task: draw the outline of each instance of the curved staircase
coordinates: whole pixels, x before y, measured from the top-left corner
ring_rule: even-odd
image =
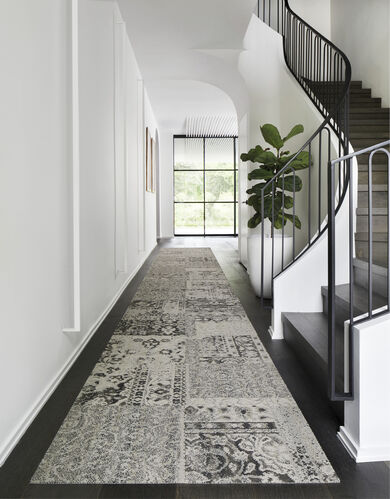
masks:
[[[323,313],[283,313],[284,338],[292,347],[307,371],[323,392],[327,391],[328,361],[328,287],[323,287],[321,291],[323,302]],[[387,225],[388,211],[387,202],[388,188],[387,157],[383,154],[376,154],[373,158],[372,173],[373,240],[372,244],[373,258],[373,309],[379,309],[387,304],[387,246],[388,236]],[[365,148],[390,139],[390,109],[381,107],[381,98],[372,98],[370,89],[363,88],[361,81],[352,81],[351,85],[349,118],[350,128],[350,142],[355,151]],[[354,315],[359,316],[367,312],[368,306],[367,280],[368,272],[368,154],[358,155],[358,191],[357,224],[355,236],[356,250],[356,258],[353,263],[354,275]],[[344,322],[349,319],[350,310],[349,293],[349,284],[336,286],[336,363],[339,368],[336,372],[336,385],[341,391],[343,387],[343,374],[342,370],[344,353]],[[341,420],[343,419],[343,407],[341,402],[333,402],[332,405]]]
[[[352,192],[348,190],[350,171],[350,144],[356,152],[389,139],[389,124],[390,110],[381,106],[381,98],[371,96],[371,90],[364,88],[361,81],[351,81],[351,69],[347,56],[290,9],[288,0],[258,0],[258,17],[282,35],[286,65],[325,119],[323,123],[297,153],[306,150],[311,155],[318,146],[318,176],[321,180],[321,169],[334,172],[338,193],[335,197],[333,180],[328,177],[328,220],[321,209],[321,183],[312,190],[310,172],[315,165],[309,165],[309,200],[306,207],[308,214],[312,211],[311,200],[319,195],[317,213],[318,225],[312,230],[309,214],[307,244],[298,254],[293,256],[292,264],[299,258],[329,230],[328,244],[334,248],[334,219],[348,191],[350,211],[353,207]],[[318,313],[282,313],[285,340],[290,344],[307,370],[308,374],[329,397],[337,414],[343,419],[343,401],[353,399],[353,389],[347,380],[352,374],[352,327],[346,326],[345,321],[350,320],[352,325],[355,317],[368,312],[368,318],[372,317],[372,311],[386,305],[390,306],[388,299],[388,207],[388,158],[382,153],[374,154],[372,164],[372,180],[369,182],[369,152],[358,155],[358,205],[356,209],[356,232],[354,236],[357,257],[350,264],[351,283],[335,285],[334,276],[334,260],[329,265],[333,272],[330,288],[324,286],[317,291],[322,295],[323,311]],[[263,193],[269,191],[288,174],[293,174],[293,159],[263,186]],[[330,133],[335,133],[338,143],[338,157],[346,158],[339,162],[331,156]],[[370,198],[372,202],[372,238],[369,242],[369,215]],[[262,245],[262,255],[264,255],[264,225],[265,217],[263,212],[261,225]],[[287,264],[278,275],[273,268],[274,249],[272,249],[272,274],[274,279],[288,268]],[[327,161],[322,161],[321,148],[327,146],[329,151]],[[349,238],[351,248],[353,239],[352,229],[346,228]],[[264,276],[265,261],[261,257],[261,276]],[[348,342],[350,349],[349,354],[344,347]],[[330,212],[333,218],[332,227],[329,217]],[[338,169],[332,170],[334,162]],[[350,213],[350,228],[353,217]],[[353,307],[349,304],[352,295]],[[282,225],[282,239],[285,230]],[[295,195],[294,191],[294,211],[295,215]],[[344,361],[349,355],[349,362]]]

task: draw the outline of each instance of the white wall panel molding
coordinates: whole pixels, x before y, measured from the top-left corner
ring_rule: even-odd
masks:
[[[127,180],[128,176],[127,169],[126,126],[126,70],[127,66],[126,61],[126,26],[117,7],[114,12],[114,168],[115,190],[115,213],[114,236],[114,259],[115,275],[122,273],[126,273],[128,265],[127,259],[128,251],[127,243],[128,239],[127,228],[128,223],[127,218]]]
[[[137,132],[138,136],[137,145],[138,149],[137,153],[138,195],[138,204],[137,202],[138,210],[138,249],[139,253],[143,253],[145,250],[145,146],[146,148],[145,133],[144,100],[144,83],[142,79],[139,79],[137,83]]]
[[[72,78],[72,238],[73,256],[72,260],[73,270],[73,324],[71,327],[62,329],[64,333],[80,333],[81,329],[81,284],[80,261],[80,150],[79,139],[80,135],[79,130],[79,61],[78,52],[79,48],[78,37],[79,22],[78,21],[78,8],[79,0],[72,0],[71,11],[71,46],[72,60],[71,64]]]

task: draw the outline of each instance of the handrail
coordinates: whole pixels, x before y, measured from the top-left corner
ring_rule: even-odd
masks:
[[[340,401],[353,399],[353,327],[357,325],[390,312],[390,218],[389,214],[390,206],[390,152],[386,147],[390,146],[390,139],[376,145],[366,148],[331,161],[328,170],[328,219],[329,223],[328,240],[328,363],[329,370],[328,383],[328,390],[331,400]],[[350,159],[356,158],[364,154],[369,154],[368,167],[368,268],[367,311],[355,318],[354,293],[354,271],[353,267],[354,249],[354,227],[353,222],[354,202],[351,189],[349,199],[349,227],[348,234],[349,256],[349,303],[348,358],[348,386],[344,386],[344,392],[340,393],[336,386],[336,315],[335,304],[336,294],[335,249],[336,245],[335,222],[335,208],[334,204],[335,194],[335,168],[342,163],[347,164],[349,178],[352,186],[354,174]],[[374,155],[380,152],[387,155],[387,179],[388,183],[387,204],[387,305],[377,308],[373,303],[373,285],[372,281],[373,267],[373,256],[372,245],[373,241],[372,202],[373,194],[372,175],[372,164]]]
[[[261,190],[261,300],[264,307],[265,231],[265,219],[271,222],[272,253],[271,266],[271,299],[273,295],[274,279],[283,272],[307,251],[328,229],[334,231],[333,220],[326,219],[327,211],[323,206],[323,182],[329,181],[330,177],[326,174],[332,158],[331,130],[338,140],[338,157],[343,157],[337,164],[338,195],[332,191],[332,202],[328,201],[332,207],[333,218],[340,208],[350,184],[349,129],[349,92],[351,80],[351,65],[346,55],[324,36],[291,10],[288,0],[258,0],[258,17],[282,35],[284,56],[287,67],[324,118],[322,123],[299,149],[297,153],[269,180],[265,182]],[[301,228],[301,223],[296,214],[296,197],[297,185],[294,164],[294,160],[305,150],[309,152],[307,210],[307,234],[296,255],[296,225]],[[281,217],[281,258],[276,261],[274,234],[275,210],[274,192],[276,186],[282,190],[281,195]],[[329,382],[329,395],[332,400],[351,400],[352,393],[335,394],[334,365],[334,349],[330,349]],[[286,243],[285,224],[288,218],[292,223],[292,247]],[[272,203],[265,214],[265,195],[271,194]],[[294,213],[286,213],[285,205],[287,200]],[[290,179],[289,188],[285,189],[286,178]],[[332,186],[336,180],[333,167]],[[313,153],[318,147],[318,159]],[[312,210],[317,221],[312,221]],[[287,197],[286,192],[292,192],[292,196]],[[313,190],[313,180],[317,184]]]
[[[349,89],[351,78],[351,65],[345,54],[299,16],[292,11],[288,0],[258,0],[258,15],[267,24],[283,35],[283,48],[286,65],[325,119],[315,131],[283,168],[267,181],[261,190],[261,204],[262,208],[261,219],[261,297],[264,305],[264,221],[268,218],[271,222],[271,237],[274,235],[273,223],[275,219],[274,200],[272,199],[271,215],[265,216],[264,209],[264,197],[266,192],[273,192],[278,181],[282,183],[282,264],[280,269],[274,270],[275,255],[274,238],[272,237],[272,281],[309,248],[327,229],[327,224],[322,227],[321,196],[321,181],[323,157],[322,141],[324,133],[328,134],[326,166],[331,159],[331,137],[330,128],[334,131],[339,142],[338,147],[339,155],[348,153],[349,141],[348,135],[349,101]],[[307,242],[297,256],[295,251],[296,245],[295,225],[296,221],[295,206],[296,186],[293,180],[293,210],[292,219],[293,225],[292,244],[293,250],[291,258],[285,258],[285,235],[284,226],[286,218],[284,203],[285,197],[284,183],[286,175],[292,175],[295,179],[294,161],[300,153],[309,148],[310,162],[309,166],[308,207],[308,227]],[[318,161],[318,185],[317,208],[318,222],[316,230],[312,232],[311,214],[313,201],[312,192],[312,171],[314,167],[312,155],[316,140],[318,143],[319,156]],[[339,192],[337,209],[340,207],[348,187],[345,165],[340,164],[339,177]]]

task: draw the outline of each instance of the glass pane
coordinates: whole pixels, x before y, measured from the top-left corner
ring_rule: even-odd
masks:
[[[174,169],[186,170],[203,169],[203,138],[174,138]]]
[[[177,203],[179,204],[175,204],[175,234],[180,235],[196,235],[204,233],[204,221],[203,204],[195,204],[189,203],[183,204]]]
[[[206,171],[205,176],[205,196],[206,201],[234,201],[234,172],[216,171]]]
[[[234,213],[235,203],[206,203],[206,234],[234,234]]]
[[[234,139],[230,138],[208,138],[205,142],[205,169],[234,169]]]
[[[203,201],[203,172],[193,171],[174,171],[175,179],[175,201]]]

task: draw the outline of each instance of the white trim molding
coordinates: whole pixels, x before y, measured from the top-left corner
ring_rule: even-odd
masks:
[[[114,63],[113,87],[114,91],[114,134],[113,138],[114,148],[114,155],[115,203],[114,210],[115,214],[114,247],[114,259],[115,277],[117,278],[119,274],[127,273],[128,265],[128,247],[127,190],[127,182],[128,178],[127,165],[126,117],[127,110],[126,101],[126,78],[127,74],[126,53],[126,45],[125,41],[126,33],[126,27],[117,5],[114,11],[113,29]]]
[[[337,435],[339,439],[347,450],[351,457],[358,463],[371,462],[390,461],[390,446],[386,447],[377,447],[363,448],[359,446],[349,433],[347,429],[343,426],[341,426]]]
[[[138,146],[137,154],[138,156],[137,173],[138,177],[138,201],[137,205],[138,213],[138,250],[139,254],[144,253],[145,249],[145,171],[145,128],[144,105],[144,82],[142,79],[138,79],[137,84],[137,124],[138,138],[137,142]]]
[[[78,4],[79,0],[72,0],[72,17],[71,26],[72,48],[72,216],[73,238],[73,326],[63,329],[63,333],[81,333],[81,288],[80,265],[80,157],[79,134],[79,67],[78,52],[79,48],[78,37]]]
[[[360,462],[390,461],[390,392],[389,388],[390,376],[390,365],[389,361],[390,349],[390,314],[385,314],[369,321],[358,324],[353,327],[353,352],[354,400],[344,402],[344,426],[340,427],[338,437],[354,460]]]

